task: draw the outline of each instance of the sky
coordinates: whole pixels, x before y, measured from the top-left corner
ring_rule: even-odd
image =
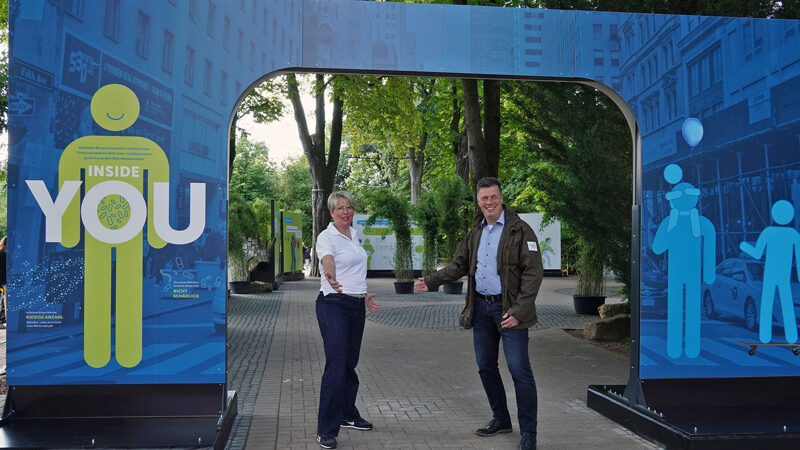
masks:
[[[265,143],[268,147],[270,160],[275,162],[279,166],[290,157],[298,157],[302,155],[303,151],[294,117],[294,111],[289,100],[284,101],[284,115],[280,120],[266,124],[256,124],[250,115],[246,116],[239,120],[237,125],[247,131],[250,135],[249,140],[258,141]],[[309,127],[313,127],[315,118],[314,109],[314,98],[311,94],[310,84],[305,77],[298,77],[300,84],[300,94]],[[330,120],[332,113],[332,104],[326,100],[326,119]]]
[[[290,107],[284,117],[278,121],[266,124],[259,124],[254,122],[251,116],[246,116],[238,121],[238,126],[248,132],[250,141],[259,141],[265,143],[269,150],[269,159],[279,165],[290,157],[297,157],[303,154],[302,146],[299,138],[296,124],[293,117],[293,112]]]

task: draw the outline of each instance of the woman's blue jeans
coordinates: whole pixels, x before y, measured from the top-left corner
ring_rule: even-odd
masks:
[[[481,380],[487,395],[494,419],[506,423],[511,423],[505,391],[498,367],[499,344],[502,339],[505,357],[514,383],[519,423],[521,433],[535,434],[537,426],[537,391],[528,353],[528,329],[500,329],[502,310],[502,302],[489,303],[484,300],[476,298],[473,320],[473,336],[476,360]]]
[[[331,294],[325,297],[320,291],[316,303],[316,314],[323,341],[326,361],[321,383],[317,435],[327,437],[338,436],[341,420],[354,420],[362,417],[354,404],[359,386],[359,380],[355,370],[358,363],[366,316],[364,300],[355,298],[342,294]]]

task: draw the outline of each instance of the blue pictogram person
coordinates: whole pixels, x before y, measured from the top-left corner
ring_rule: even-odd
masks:
[[[667,353],[672,358],[678,358],[684,350],[687,357],[694,358],[699,355],[700,347],[701,291],[701,268],[703,281],[710,285],[715,279],[715,230],[713,224],[706,218],[700,215],[696,207],[701,191],[688,182],[681,182],[683,174],[679,166],[671,163],[664,171],[664,178],[675,187],[665,195],[672,208],[668,217],[659,225],[652,246],[653,253],[660,254],[668,251],[667,324]]]
[[[741,250],[756,259],[761,259],[762,255],[766,252],[759,321],[759,338],[762,343],[770,343],[772,336],[772,316],[775,291],[777,287],[781,306],[785,333],[786,343],[797,343],[798,335],[790,283],[793,256],[797,262],[798,278],[800,278],[800,233],[790,226],[786,226],[794,217],[794,209],[791,203],[785,200],[780,200],[774,203],[771,211],[772,219],[780,226],[768,226],[760,234],[754,246],[746,242],[741,242],[739,246]]]

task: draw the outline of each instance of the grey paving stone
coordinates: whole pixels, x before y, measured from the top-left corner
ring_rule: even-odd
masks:
[[[491,416],[475,366],[471,332],[458,329],[457,316],[463,306],[463,296],[432,294],[401,296],[393,294],[391,280],[369,280],[370,290],[376,292],[383,309],[368,316],[358,373],[361,381],[357,404],[363,415],[375,424],[375,430],[367,432],[343,429],[338,438],[340,448],[370,449],[391,448],[513,449],[518,446],[519,432],[486,439],[476,436],[472,431],[486,423]],[[569,336],[560,328],[579,328],[597,316],[578,316],[572,311],[571,297],[545,289],[537,302],[541,324],[531,332],[531,357],[539,391],[539,448],[659,448],[584,406],[588,384],[625,384],[627,372],[627,359]],[[316,410],[324,356],[314,311],[318,280],[284,283],[282,300],[251,424],[246,448],[315,449]],[[510,404],[514,404],[513,386],[502,359],[500,363]],[[563,280],[554,284],[563,290]]]
[[[369,315],[369,320],[383,325],[405,328],[444,331],[466,331],[459,325],[458,318],[464,306],[463,301],[458,303],[451,303],[417,306],[409,306],[386,308],[375,313]],[[579,315],[575,313],[573,307],[561,305],[538,305],[537,310],[539,321],[533,329],[543,329],[551,327],[573,329],[582,329],[585,324],[598,320],[598,316]]]
[[[228,304],[227,345],[227,377],[228,389],[237,391],[238,403],[238,414],[234,421],[226,449],[239,449],[244,448],[263,376],[275,323],[283,296],[282,290],[277,292],[242,295],[231,295]]]

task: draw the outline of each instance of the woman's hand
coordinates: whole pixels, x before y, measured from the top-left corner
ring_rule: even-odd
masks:
[[[329,273],[325,273],[325,276],[329,283],[332,288],[337,292],[341,294],[342,293],[342,289],[341,285],[335,278],[333,274]]]
[[[380,305],[374,301],[376,294],[370,294],[368,293],[365,298],[365,304],[368,311],[372,313],[372,312],[376,312],[380,307]]]

